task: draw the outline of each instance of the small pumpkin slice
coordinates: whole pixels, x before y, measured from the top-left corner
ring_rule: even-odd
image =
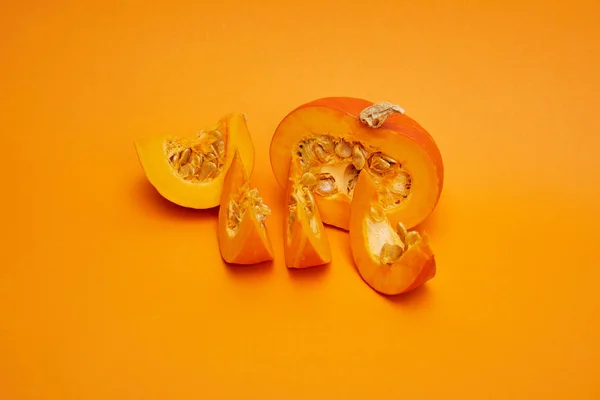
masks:
[[[235,150],[232,160],[231,165],[225,175],[218,217],[218,238],[221,256],[225,262],[233,264],[255,264],[267,261],[273,260],[273,249],[266,225],[266,220],[272,211],[264,204],[256,188],[250,189],[249,184],[250,176],[245,168],[239,152]]]
[[[359,273],[363,280],[372,288],[378,292],[388,295],[394,295],[408,292],[422,285],[434,277],[436,273],[436,262],[426,234],[422,236],[416,231],[407,231],[400,221],[394,228],[389,220],[381,203],[380,195],[374,182],[368,173],[360,172],[351,206],[349,234],[352,254]]]
[[[286,266],[291,269],[299,269],[323,265],[329,263],[332,259],[330,244],[311,190],[316,183],[316,178],[310,173],[303,174],[298,160],[294,159],[290,165],[290,171],[286,195],[288,211],[286,215],[284,231],[284,249]]]
[[[255,151],[251,135],[247,126],[245,114],[231,113],[221,118],[214,126],[203,129],[200,133],[187,136],[153,136],[136,140],[135,145],[139,161],[148,180],[164,198],[180,206],[196,209],[212,208],[219,205],[224,177],[232,161],[234,150],[238,149],[242,160],[251,173],[254,166]]]

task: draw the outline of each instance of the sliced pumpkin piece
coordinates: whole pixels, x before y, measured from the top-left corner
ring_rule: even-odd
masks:
[[[364,170],[375,180],[385,212],[393,223],[401,221],[410,229],[424,220],[436,208],[443,186],[444,170],[440,152],[431,135],[415,121],[406,115],[399,106],[385,102],[375,103],[361,99],[345,97],[334,97],[320,99],[301,105],[286,115],[275,130],[270,146],[270,161],[276,179],[284,189],[287,184],[287,173],[292,155],[299,157],[303,172],[310,172],[320,181],[313,192],[324,223],[348,230],[350,225],[350,204],[355,193],[355,185],[359,173]]]
[[[135,146],[140,163],[148,180],[164,198],[180,206],[197,209],[204,209],[218,206],[221,199],[221,193],[225,174],[231,164],[235,149],[237,149],[244,164],[251,172],[254,166],[255,150],[244,114],[232,113],[221,118],[214,126],[203,129],[200,133],[188,136],[155,136],[137,140]]]
[[[372,288],[378,292],[388,295],[394,295],[408,292],[422,285],[434,277],[436,273],[436,264],[434,255],[430,247],[427,234],[420,235],[416,230],[408,231],[402,222],[392,225],[386,215],[382,204],[381,195],[372,176],[363,171],[359,176],[351,206],[350,228],[349,233],[352,255],[358,271],[363,280]]]
[[[332,257],[329,240],[319,214],[312,191],[317,183],[315,176],[310,173],[303,173],[298,159],[294,158],[290,166],[288,184],[286,192],[287,208],[284,231],[284,250],[286,266],[290,269],[294,268],[299,269],[323,265],[329,263]]]
[[[226,171],[218,216],[218,238],[221,256],[225,262],[233,264],[255,264],[267,261],[273,260],[273,249],[266,225],[266,221],[271,212],[268,206],[264,204],[256,188],[250,189],[250,176],[244,165],[239,152],[235,150],[230,168]]]

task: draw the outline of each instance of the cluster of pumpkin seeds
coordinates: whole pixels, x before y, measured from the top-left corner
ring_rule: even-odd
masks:
[[[352,198],[355,185],[360,171],[366,169],[372,176],[380,189],[383,206],[387,209],[400,203],[409,196],[411,187],[411,177],[402,164],[382,152],[375,149],[367,149],[359,142],[350,142],[343,138],[322,135],[304,139],[297,144],[296,154],[299,158],[304,171],[310,171],[314,173],[317,183],[314,187],[314,193],[326,197],[342,192]],[[337,181],[335,176],[330,172],[322,170],[324,166],[340,166],[344,166],[341,181]]]
[[[191,139],[187,138],[173,138],[167,141],[165,150],[169,162],[173,169],[185,180],[200,182],[207,181],[217,176],[222,170],[225,163],[225,140],[222,133],[218,130],[211,130],[209,131],[201,131],[196,138]]]
[[[310,172],[306,172],[299,179],[296,186],[297,189],[291,194],[288,204],[289,221],[288,230],[291,230],[297,216],[297,211],[298,207],[303,207],[306,216],[307,216],[309,224],[315,233],[319,230],[316,225],[316,220],[312,218],[315,212],[316,206],[315,200],[312,192],[318,183],[316,176]]]
[[[240,226],[244,214],[249,211],[253,212],[258,222],[264,226],[266,219],[271,213],[270,207],[263,203],[263,198],[259,195],[257,187],[252,189],[243,191],[238,201],[232,200],[229,202],[228,209],[228,229],[233,233],[237,232]]]
[[[398,222],[396,228],[396,232],[398,235],[400,240],[400,244],[390,243],[386,243],[382,246],[379,257],[382,264],[391,265],[398,261],[406,249],[407,248],[417,243],[421,239],[420,234],[416,231],[412,231],[408,232],[402,222]],[[382,206],[371,206],[369,215],[372,221],[376,222],[381,222],[385,220],[385,212]]]

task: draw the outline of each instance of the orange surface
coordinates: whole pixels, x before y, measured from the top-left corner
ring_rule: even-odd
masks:
[[[0,16],[0,107],[2,130],[3,231],[0,276],[0,399],[80,399],[349,398],[600,399],[600,326],[598,224],[600,54],[599,2],[568,1],[436,2],[432,1],[326,2],[171,2],[122,1],[90,2],[60,1],[4,2]],[[348,234],[329,228],[334,260],[328,267],[288,272],[283,263],[281,193],[268,164],[268,143],[278,121],[289,111],[303,102],[334,94],[397,102],[435,137],[444,155],[446,180],[439,206],[426,224],[437,257],[438,275],[420,291],[392,300],[376,294],[361,281],[350,259]],[[145,134],[193,132],[230,111],[246,111],[258,153],[253,182],[274,210],[269,222],[277,260],[272,264],[248,268],[224,267],[217,252],[216,210],[195,213],[166,203],[144,179],[132,142]]]

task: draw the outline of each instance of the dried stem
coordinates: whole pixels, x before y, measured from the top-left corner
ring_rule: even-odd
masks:
[[[372,128],[379,128],[386,121],[388,117],[394,113],[404,114],[405,111],[399,106],[385,101],[374,104],[362,110],[359,116],[359,120],[363,123],[367,125]]]

